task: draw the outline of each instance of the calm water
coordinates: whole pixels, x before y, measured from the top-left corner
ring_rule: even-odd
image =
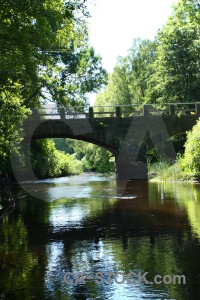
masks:
[[[17,200],[17,207],[13,213],[0,222],[0,299],[29,299],[81,299],[123,299],[181,299],[195,300],[200,299],[200,185],[196,184],[138,182],[116,183],[116,179],[92,174],[85,174],[78,176],[25,183],[35,197],[30,195],[17,185],[13,187],[13,193]],[[155,275],[171,275],[185,275],[187,284],[153,284],[141,282],[117,284],[112,276],[110,285],[106,273],[110,271],[127,274],[131,271],[143,274],[148,271],[147,279],[152,282]],[[96,272],[103,272],[103,284],[97,284],[94,278],[86,278],[87,276],[94,277]],[[66,272],[73,272],[73,283],[67,285],[63,279]],[[86,282],[80,281],[75,284],[78,272],[82,272]],[[122,282],[123,276],[118,275],[117,280]],[[4,197],[1,193],[1,204],[4,205]]]

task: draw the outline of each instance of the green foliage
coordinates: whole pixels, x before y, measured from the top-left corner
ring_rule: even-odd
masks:
[[[144,100],[147,87],[147,82],[152,72],[151,67],[154,58],[155,52],[155,43],[148,40],[135,39],[133,45],[129,50],[127,57],[119,57],[115,66],[113,73],[109,75],[108,79],[108,83],[104,92],[103,94],[102,92],[97,96],[95,105],[98,106],[104,105],[129,104],[141,104]]]
[[[195,177],[200,177],[200,118],[199,120],[192,130],[187,133],[187,140],[185,144],[185,151],[184,156],[181,162],[181,164],[185,172],[189,174],[190,176]]]
[[[147,148],[146,155],[147,164],[150,164],[156,162],[158,159],[158,152],[156,148],[154,147],[152,147],[148,149]]]
[[[152,164],[149,164],[148,169],[148,173],[150,177],[154,177],[157,180],[167,181],[186,180],[193,179],[188,173],[184,172],[181,162],[182,158],[181,157],[177,157],[176,161],[173,164],[171,161],[165,160],[164,159]]]
[[[16,126],[24,120],[27,112],[26,106],[22,106],[22,98],[20,95],[22,89],[21,85],[15,83],[9,82],[10,87],[9,90],[0,90],[0,117],[1,115],[0,122],[0,170],[3,169],[4,164],[6,163],[9,157],[10,152],[10,148],[11,142],[15,140],[15,152],[19,146],[20,140],[19,136],[17,132],[15,133]]]
[[[102,173],[106,173],[113,172],[115,168],[115,163],[114,158],[110,152],[100,147],[93,144],[81,141],[76,140],[64,139],[55,139],[55,144],[57,149],[60,150],[71,153],[73,153],[80,162],[84,171],[96,171]]]
[[[102,148],[92,144],[88,144],[86,148],[85,155],[82,159],[81,161],[83,164],[83,169],[87,171],[92,170],[92,171],[96,171],[102,173],[106,173],[113,172],[114,170],[114,158],[111,153],[107,151]]]
[[[75,153],[74,149],[75,143],[76,141],[72,139],[55,138],[54,140],[53,138],[53,140],[55,144],[56,149],[66,153],[73,154]]]
[[[151,175],[158,175],[159,178],[166,180],[181,180],[196,179],[200,178],[200,118],[197,123],[191,131],[187,132],[187,139],[185,145],[185,150],[184,155],[178,155],[176,160],[174,164],[165,161],[154,163],[156,164],[150,164],[150,168],[149,173]]]
[[[32,163],[33,169],[35,173],[39,178],[43,178],[78,174],[84,171],[96,171],[102,173],[106,173],[113,172],[115,168],[115,162],[114,158],[110,152],[98,146],[88,143],[81,141],[70,139],[54,139],[53,141],[51,140],[33,141],[32,146]]]
[[[78,105],[87,104],[85,93],[92,91],[97,91],[106,81],[106,73],[101,64],[101,59],[89,45],[87,24],[86,19],[89,15],[85,4],[86,0],[78,1],[74,0],[64,1],[58,0],[48,1],[22,0],[24,1],[5,1],[1,4],[0,13],[1,39],[0,60],[0,111],[1,115],[0,128],[1,132],[0,143],[0,157],[3,165],[9,156],[11,139],[17,123],[25,117],[27,107],[38,106],[47,98],[53,101],[58,105]],[[109,75],[106,89],[97,96],[95,106],[134,104],[140,107],[143,103],[196,102],[200,101],[200,5],[198,0],[179,0],[174,7],[173,12],[166,24],[157,34],[154,41],[135,39],[126,57],[119,57],[115,66],[113,73]],[[110,154],[93,146],[82,146],[84,150],[80,150],[79,143],[73,142],[69,144],[55,145],[66,153],[77,153],[77,158],[81,160],[85,169],[105,170],[109,171],[113,169],[113,163]],[[188,153],[186,153],[182,163],[185,169],[195,176],[199,174],[198,163],[194,158],[194,167]],[[183,152],[184,137],[175,137],[173,141],[177,151]],[[148,161],[156,160],[156,156],[153,152],[149,153]],[[46,161],[47,170],[46,174],[59,174],[58,170],[52,173]],[[44,148],[44,153],[49,153],[46,148],[47,144],[41,143]],[[65,167],[60,165],[62,169],[60,173],[67,172]],[[55,156],[50,163],[55,164]]]
[[[20,83],[22,87],[21,95],[26,105],[35,106],[39,96],[46,98],[46,93],[50,93],[48,97],[60,104],[70,104],[74,105],[79,100],[82,104],[81,96],[84,98],[85,93],[99,88],[105,81],[105,71],[101,65],[101,58],[95,54],[94,49],[88,45],[88,33],[86,19],[88,12],[85,4],[85,0],[78,1],[74,0],[66,1],[59,0],[47,1],[23,0],[21,1],[5,1],[1,3],[0,16],[1,38],[0,61],[0,89],[4,85],[8,89],[8,84],[9,80]]]
[[[63,176],[76,174],[80,174],[82,171],[82,167],[80,161],[77,160],[75,155],[65,154],[64,152],[57,150],[53,141],[47,140],[40,141],[32,141],[32,148],[31,155],[33,170],[38,178],[43,178]]]
[[[151,102],[192,102],[200,100],[200,67],[199,63],[200,53],[199,26],[197,27],[195,22],[190,18],[184,2],[180,0],[174,8],[172,16],[170,16],[167,23],[163,29],[158,32],[157,37],[158,43],[156,51],[155,60],[152,66],[153,68],[153,73],[148,82],[148,88],[146,96],[146,101]]]

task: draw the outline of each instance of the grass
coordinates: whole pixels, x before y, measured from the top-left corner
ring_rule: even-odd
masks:
[[[149,177],[152,177],[157,180],[166,181],[179,181],[177,180],[183,181],[190,180],[194,180],[196,179],[194,175],[194,174],[186,172],[183,168],[181,164],[181,159],[177,159],[174,163],[171,162],[166,160],[160,161],[153,164],[149,164],[148,170]]]

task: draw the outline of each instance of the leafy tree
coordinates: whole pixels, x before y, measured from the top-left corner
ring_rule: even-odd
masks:
[[[82,170],[81,162],[77,160],[75,155],[66,154],[62,151],[57,150],[53,141],[49,140],[36,141],[37,140],[32,142],[32,148],[31,155],[33,170],[38,178],[45,178],[63,176],[77,174],[81,174]]]
[[[114,158],[110,152],[98,146],[91,144],[86,145],[85,154],[81,161],[83,165],[83,169],[86,171],[93,170],[91,171],[96,171],[102,173],[106,173],[113,172],[114,170],[115,165],[114,164]]]
[[[57,138],[53,139],[53,140],[55,144],[56,149],[62,151],[66,153],[73,154],[75,153],[74,148],[76,141],[77,140],[70,139]]]
[[[145,40],[135,39],[133,45],[129,51],[128,57],[127,58],[129,62],[130,76],[130,89],[132,97],[132,103],[137,104],[143,103],[145,101],[145,97],[146,93],[148,80],[151,75],[153,71],[152,66],[155,56],[156,45],[156,41]]]
[[[13,133],[18,123],[22,121],[25,117],[27,110],[22,104],[23,100],[21,94],[22,86],[19,84],[10,82],[8,83],[10,84],[9,89],[0,90],[0,133],[0,171],[6,167],[7,167],[6,163],[9,157],[10,147],[13,137]],[[18,134],[16,132],[15,137],[20,142]],[[18,149],[13,149],[16,150]]]
[[[55,145],[58,150],[65,151],[65,153],[69,153],[76,157],[79,160],[84,171],[95,171],[103,173],[106,173],[113,172],[115,167],[114,158],[110,152],[100,147],[93,144],[77,140],[69,139],[54,139],[56,140]]]
[[[51,98],[59,104],[69,104],[74,105],[78,100],[82,103],[81,99],[86,93],[99,88],[105,82],[105,70],[102,69],[100,57],[96,56],[93,48],[89,46],[86,18],[88,14],[84,0],[79,1],[75,0],[66,1],[60,0],[46,1],[25,0],[21,1],[6,1],[1,3],[0,10],[0,24],[1,28],[0,39],[1,43],[0,52],[0,89],[9,88],[8,83],[10,79],[15,83],[20,83],[22,87],[21,94],[24,100],[24,104],[31,106],[36,105],[35,101],[41,96],[46,100],[46,93],[50,94],[47,99]]]
[[[180,1],[174,7],[172,16],[170,16],[167,23],[163,29],[158,32],[157,36],[158,44],[156,50],[155,60],[152,66],[154,71],[148,82],[148,88],[146,96],[146,101],[151,102],[192,102],[200,100],[200,66],[199,62],[200,56],[199,28],[193,20],[189,15],[189,11],[196,6],[196,1]],[[192,12],[196,11],[195,16],[199,14],[199,8],[198,8]],[[191,2],[189,8],[187,4]]]
[[[156,43],[149,40],[145,40],[135,39],[131,48],[130,48],[126,57],[118,57],[113,73],[109,75],[108,82],[104,93],[100,92],[97,96],[95,105],[99,106],[112,105],[120,104],[121,105],[141,104],[145,101],[145,97],[147,88],[147,82],[153,71],[151,66],[155,55]]]

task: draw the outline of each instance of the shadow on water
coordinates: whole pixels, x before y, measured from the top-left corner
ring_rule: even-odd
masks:
[[[16,186],[14,192],[19,199],[14,213],[0,222],[0,299],[123,299],[200,299],[199,275],[200,271],[200,220],[200,185],[173,183],[155,183],[138,181],[118,182],[111,178],[88,174],[78,176],[64,179],[47,180],[42,183],[27,183],[32,188],[42,194],[42,200],[32,197]],[[172,275],[177,274],[186,276],[186,285],[182,284],[140,284],[115,284],[113,277],[110,285],[108,281],[108,277],[104,276],[104,281],[102,285],[95,284],[95,279],[86,279],[84,284],[80,282],[75,285],[76,275],[80,270],[86,276],[100,272],[104,273],[110,271],[128,274],[130,270],[137,272],[148,272],[148,280],[153,281],[155,275]],[[74,282],[68,286],[64,281],[65,272],[72,272]]]

